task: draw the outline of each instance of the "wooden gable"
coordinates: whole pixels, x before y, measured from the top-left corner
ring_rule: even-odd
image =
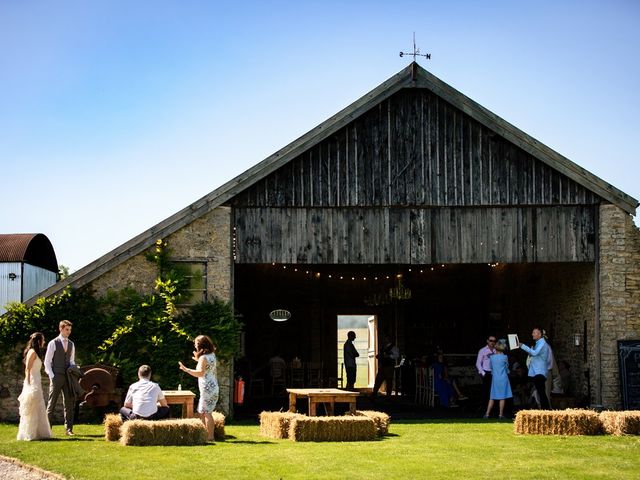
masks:
[[[594,259],[595,206],[603,201],[601,197],[506,139],[426,88],[407,88],[399,91],[233,198],[238,263],[390,263],[413,264],[552,261],[590,261]]]
[[[238,235],[238,261],[253,263],[276,261],[301,262],[395,262],[400,263],[450,261],[551,261],[560,257],[571,261],[592,261],[595,206],[601,201],[609,202],[634,215],[638,202],[479,105],[417,65],[413,63],[359,99],[280,150],[208,194],[101,257],[44,292],[44,296],[55,294],[67,286],[81,287],[151,246],[156,239],[166,237],[220,206],[233,203]],[[371,209],[371,205],[387,209],[367,227],[353,208]],[[398,222],[387,220],[404,215],[421,232],[407,236],[407,219]],[[363,232],[378,229],[375,239],[364,237],[355,244],[351,241]],[[545,250],[539,241],[544,237],[562,238]],[[261,208],[272,208],[271,214],[284,217],[270,219],[267,226]],[[387,242],[400,245],[370,249],[370,241]],[[553,202],[554,213],[542,213],[546,201]],[[288,239],[293,227],[282,228],[292,223],[300,233]],[[330,240],[323,245],[312,240],[321,235]],[[476,226],[463,231],[456,225],[469,223]],[[506,236],[507,227],[519,230],[517,235]],[[331,212],[312,211],[307,208],[330,208]],[[475,250],[481,251],[468,256],[457,252]],[[262,248],[262,243],[272,243],[269,249]],[[321,229],[308,227],[322,222]],[[557,221],[548,221],[548,215],[557,217]],[[374,258],[358,253],[368,251]],[[329,221],[331,214],[340,218]],[[435,225],[427,230],[421,225]],[[484,234],[475,231],[490,229]]]

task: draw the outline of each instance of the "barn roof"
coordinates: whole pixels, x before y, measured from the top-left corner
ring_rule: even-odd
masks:
[[[0,262],[6,262],[27,263],[34,266],[43,268],[58,273],[58,266],[56,256],[52,244],[44,234],[39,233],[37,234],[0,234]]]
[[[55,294],[67,285],[79,287],[90,282],[121,263],[150,247],[156,239],[166,237],[215,208],[224,204],[233,197],[281,167],[305,151],[327,138],[376,105],[404,88],[425,88],[444,99],[463,112],[546,164],[630,214],[635,214],[638,201],[566,158],[480,105],[413,62],[408,66],[333,116],[254,166],[195,202],[108,253],[40,294],[44,296]]]

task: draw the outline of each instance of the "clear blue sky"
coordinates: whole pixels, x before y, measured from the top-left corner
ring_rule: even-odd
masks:
[[[0,0],[0,173],[1,177],[0,233],[42,232],[51,239],[60,263],[76,270],[178,211],[281,148],[405,67],[409,61],[397,52],[411,49],[413,32],[422,51],[432,53],[432,60],[419,62],[444,81],[534,137],[639,200],[638,141],[640,130],[640,2],[634,0],[556,1],[295,1],[251,2],[138,0],[55,1]]]

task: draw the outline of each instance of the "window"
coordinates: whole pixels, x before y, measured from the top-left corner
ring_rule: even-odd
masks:
[[[185,277],[188,281],[184,302],[180,305],[192,305],[203,302],[207,300],[207,262],[175,261],[175,263],[183,267],[185,271]]]

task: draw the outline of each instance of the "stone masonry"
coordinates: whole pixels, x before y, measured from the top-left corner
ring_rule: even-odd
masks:
[[[619,370],[617,354],[617,340],[640,339],[640,230],[634,225],[632,217],[614,205],[601,205],[600,210],[600,301],[602,384],[602,403],[605,408],[621,408],[619,380]],[[594,351],[590,363],[595,364]],[[596,383],[596,378],[592,378],[592,383]]]
[[[207,293],[209,299],[215,296],[227,301],[231,298],[231,238],[230,207],[218,207],[164,239],[168,242],[172,260],[205,262],[207,266]],[[156,267],[145,259],[144,254],[139,254],[116,267],[92,282],[91,286],[98,296],[103,295],[110,289],[118,289],[129,287],[141,292],[152,291],[157,273]],[[217,372],[220,389],[219,403],[217,408],[227,414],[231,413],[232,377],[231,365],[220,361]]]
[[[173,260],[207,262],[207,292],[208,298],[216,296],[224,300],[231,299],[231,240],[230,207],[218,207],[205,215],[166,238],[169,244]],[[93,281],[91,285],[97,296],[103,296],[109,289],[117,290],[127,287],[143,292],[152,292],[157,272],[155,266],[146,260],[143,253],[124,262]],[[21,390],[24,373],[22,366],[17,363],[21,353],[17,351],[0,358],[0,365],[3,373],[0,377],[0,421],[14,421],[18,419],[18,405],[17,398]],[[232,369],[230,364],[220,361],[217,372],[220,389],[220,397],[218,408],[226,414],[231,412]],[[48,379],[43,372],[43,388],[46,396],[48,390]],[[55,417],[61,417],[63,402],[59,401]]]

